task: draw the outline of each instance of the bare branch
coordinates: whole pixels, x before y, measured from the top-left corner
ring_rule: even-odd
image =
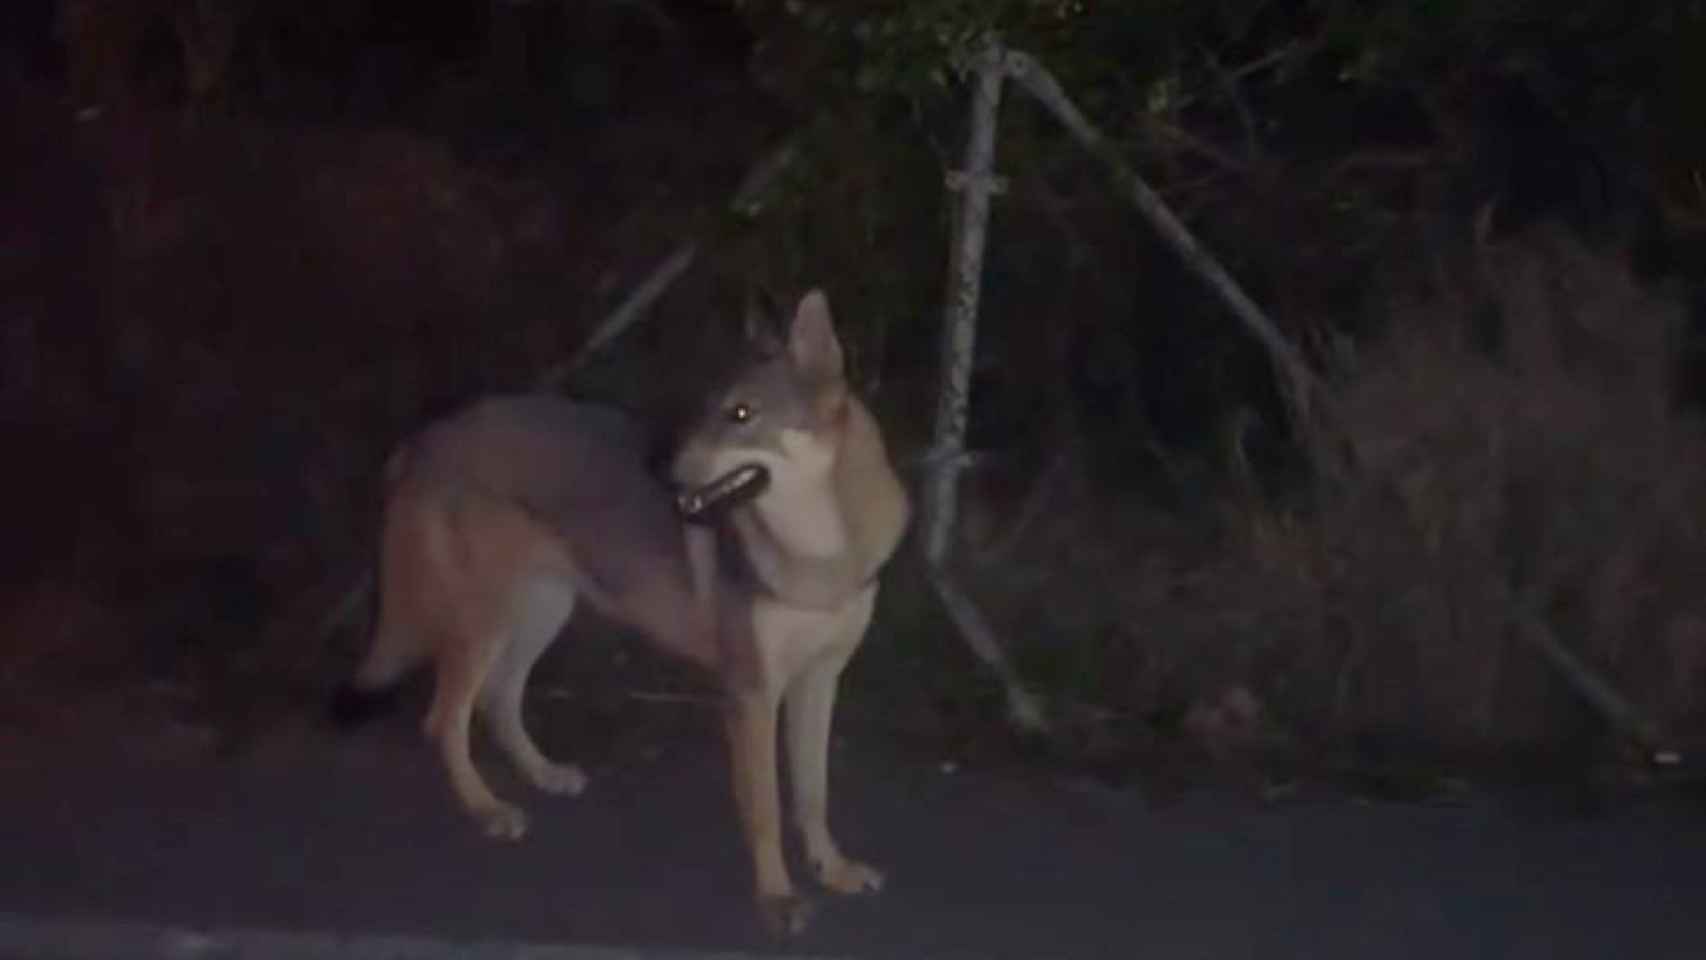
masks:
[[[974,363],[978,305],[991,196],[1001,191],[1001,181],[994,173],[995,136],[1005,67],[1002,47],[989,37],[973,59],[974,79],[969,136],[962,170],[948,172],[947,185],[960,194],[959,216],[954,233],[942,336],[942,375],[924,492],[922,516],[924,553],[932,581],[948,613],[974,654],[997,674],[1005,686],[1011,722],[1025,731],[1039,731],[1046,725],[1041,707],[1020,683],[992,629],[969,598],[952,582],[946,566],[957,513],[959,473],[965,468],[964,445],[971,374]]]
[[[1327,34],[1323,29],[1307,39],[1289,41],[1269,52],[1237,66],[1225,69],[1224,79],[1236,83],[1295,58],[1310,55],[1323,46]],[[1171,102],[1177,107],[1189,106],[1200,100],[1205,94],[1200,89],[1181,94]]]
[[[1647,747],[1655,761],[1670,763],[1675,754],[1659,725],[1615,689],[1613,685],[1561,643],[1538,611],[1538,604],[1531,600],[1515,599],[1511,605],[1511,613],[1519,639],[1542,656],[1574,690],[1615,728]]]
[[[964,593],[946,569],[937,568],[931,572],[931,581],[946,610],[962,636],[978,657],[998,675],[1004,687],[1010,721],[1018,728],[1027,731],[1040,731],[1047,727],[1046,717],[1041,702],[1026,689],[1009,663],[995,634],[976,606]]]
[[[604,320],[568,360],[549,368],[536,382],[536,389],[556,389],[607,344],[629,329],[686,271],[696,259],[698,248],[696,241],[684,244],[656,267]]]
[[[1066,95],[1056,78],[1037,59],[1021,51],[1009,51],[1005,58],[1007,73],[1056,117],[1074,138],[1108,167],[1118,185],[1161,235],[1267,349],[1282,378],[1292,415],[1300,427],[1308,423],[1311,404],[1321,385],[1300,354],[1225,269],[1196,239],[1145,181]]]
[[[1261,154],[1259,134],[1254,114],[1242,92],[1239,79],[1234,77],[1226,70],[1212,51],[1204,47],[1201,54],[1222,87],[1225,95],[1239,118],[1245,137],[1245,155],[1248,162],[1258,162]]]
[[[1244,176],[1250,173],[1250,164],[1222,148],[1172,123],[1156,118],[1150,118],[1143,122],[1149,132],[1156,133],[1214,164],[1218,168]]]
[[[1046,467],[1034,482],[1011,525],[1001,538],[982,549],[973,559],[978,566],[989,566],[997,563],[1012,552],[1023,539],[1025,534],[1052,502],[1061,481],[1065,477],[1073,463],[1074,453],[1070,447],[1064,446],[1054,453]]]
[[[994,177],[995,134],[1003,79],[1001,48],[991,40],[977,56],[971,111],[971,127],[962,170],[951,172],[949,182],[960,191],[959,221],[955,234],[956,246],[951,255],[942,340],[942,376],[935,419],[932,455],[940,458],[926,478],[923,515],[925,557],[933,569],[941,566],[946,558],[957,511],[957,486],[961,465],[957,455],[963,450],[970,381],[975,355],[977,309],[981,290],[981,270]]]
[[[1350,175],[1365,172],[1385,173],[1390,172],[1402,173],[1425,168],[1441,160],[1436,151],[1429,149],[1407,150],[1389,149],[1358,151],[1336,162],[1328,169],[1323,178],[1328,183]]]

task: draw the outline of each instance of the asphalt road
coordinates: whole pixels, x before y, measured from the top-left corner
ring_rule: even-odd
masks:
[[[1706,816],[1637,808],[1591,820],[1485,797],[1454,807],[1378,806],[1325,795],[1272,806],[1223,794],[1204,794],[1156,808],[1136,792],[937,767],[855,743],[835,758],[835,819],[847,849],[889,869],[889,889],[874,898],[830,901],[789,954],[862,957],[1429,958],[1676,958],[1706,956]],[[582,798],[553,798],[525,790],[489,751],[476,755],[499,790],[534,814],[530,834],[516,846],[487,841],[453,808],[446,782],[406,717],[349,739],[298,737],[233,762],[154,746],[144,737],[99,742],[0,740],[0,954],[20,955],[79,930],[96,932],[63,955],[104,955],[121,929],[88,924],[145,923],[204,932],[146,956],[332,955],[337,937],[393,937],[343,949],[343,956],[452,956],[462,944],[487,943],[487,956],[529,955],[516,943],[612,948],[616,953],[543,953],[534,956],[660,956],[680,951],[772,953],[751,923],[745,865],[715,741],[686,742],[599,772]],[[293,952],[221,948],[217,932],[243,929],[303,936]]]

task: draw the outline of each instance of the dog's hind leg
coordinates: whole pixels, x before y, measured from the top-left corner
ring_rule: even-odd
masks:
[[[575,591],[567,582],[539,579],[520,587],[514,602],[509,641],[484,682],[479,701],[480,711],[494,739],[528,780],[545,792],[572,796],[581,793],[588,780],[579,766],[554,762],[544,755],[526,729],[523,716],[523,701],[527,680],[537,660],[552,643],[574,611]]]
[[[470,726],[477,696],[494,661],[501,655],[505,637],[488,624],[468,642],[448,643],[438,665],[434,698],[424,725],[426,735],[438,744],[452,787],[464,807],[491,837],[502,839],[518,839],[525,833],[527,821],[524,811],[497,798],[472,763],[470,748]],[[457,629],[467,629],[467,625],[457,625]]]

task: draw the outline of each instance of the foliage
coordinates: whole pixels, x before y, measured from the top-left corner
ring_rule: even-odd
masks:
[[[1270,671],[1263,689],[1321,728],[1345,731],[1384,726],[1460,742],[1543,739],[1580,721],[1535,660],[1507,648],[1508,592],[1538,590],[1556,632],[1675,722],[1698,724],[1700,705],[1674,677],[1697,674],[1698,640],[1686,581],[1662,573],[1699,564],[1700,542],[1686,506],[1700,488],[1695,424],[1664,405],[1689,387],[1672,381],[1680,319],[1671,305],[1651,302],[1599,255],[1526,234],[1532,221],[1560,220],[1615,244],[1668,246],[1706,224],[1696,173],[1706,154],[1691,105],[1706,45],[1700,4],[1587,2],[1562,10],[1546,0],[1226,0],[1202,3],[927,2],[848,4],[738,0],[759,38],[759,72],[771,89],[836,119],[837,145],[817,172],[846,186],[850,169],[885,171],[841,197],[872,217],[946,244],[946,209],[910,188],[956,163],[964,106],[961,64],[986,32],[1039,56],[1208,243],[1323,365],[1361,348],[1370,363],[1342,374],[1345,403],[1360,415],[1338,443],[1404,446],[1401,464],[1365,463],[1314,516],[1245,490],[1211,555],[1167,547],[1201,535],[1193,520],[1133,504],[1129,471],[1112,499],[1086,492],[1030,562],[988,571],[1003,621],[1023,637],[1032,670],[1062,694],[1147,713],[1216,679]],[[1213,458],[1222,429],[1261,399],[1237,330],[1163,256],[1135,241],[1097,174],[1036,112],[1010,106],[1004,113],[998,162],[1015,187],[998,205],[986,280],[984,410],[997,367],[1029,398],[1048,397],[1066,371],[1024,331],[1057,316],[1101,329],[1099,362],[1129,352],[1141,393],[1090,446],[1158,464],[1183,488],[1238,486],[1223,470],[1181,466],[1180,452]],[[1505,366],[1479,355],[1462,332],[1489,311],[1539,344],[1625,319],[1653,342],[1620,344],[1641,375],[1610,385],[1543,368],[1532,354]],[[1454,279],[1473,295],[1395,308],[1388,267],[1425,261],[1444,274],[1474,236],[1486,263]],[[1216,408],[1164,433],[1198,449],[1158,449],[1145,421],[1170,389]],[[884,312],[927,316],[938,292],[918,284]],[[1561,306],[1536,293],[1570,276],[1591,300]],[[1022,275],[1041,264],[1053,296],[1027,300]],[[1616,588],[1630,577],[1664,585],[1636,600]],[[1088,250],[1093,269],[1063,267],[1061,247]],[[1112,303],[1143,304],[1111,319],[1079,319]],[[1536,550],[1570,561],[1530,570]],[[1155,359],[1168,336],[1185,345],[1178,356]],[[1523,237],[1502,254],[1483,244]],[[807,197],[822,181],[794,184]]]
[[[1210,144],[1224,143],[1241,123],[1252,141],[1272,140],[1290,150],[1347,152],[1364,146],[1368,136],[1351,123],[1365,113],[1376,128],[1400,121],[1372,113],[1421,113],[1410,139],[1432,140],[1461,153],[1476,146],[1474,126],[1498,105],[1500,82],[1536,99],[1547,121],[1563,122],[1586,142],[1642,149],[1670,180],[1698,165],[1706,146],[1691,118],[1706,45],[1706,8],[1680,0],[1579,3],[1561,12],[1551,0],[1292,0],[1231,0],[1092,3],[1081,0],[892,0],[855,4],[805,0],[728,0],[752,26],[772,90],[813,105],[862,99],[866,109],[882,110],[885,98],[903,98],[923,117],[957,97],[957,69],[986,32],[1042,57],[1093,119],[1133,151],[1142,151],[1146,115],[1184,126]]]
[[[1691,101],[1706,79],[1706,6],[1674,0],[816,0],[458,5],[413,41],[370,0],[193,4],[137,0],[65,22],[77,107],[134,101],[140,115],[56,133],[110,230],[60,255],[67,286],[99,301],[98,360],[87,363],[76,322],[38,322],[30,329],[71,331],[17,407],[48,406],[84,377],[82,408],[36,424],[44,445],[91,409],[126,410],[123,421],[77,447],[112,490],[81,522],[104,537],[80,553],[121,557],[148,620],[155,595],[197,598],[208,559],[273,550],[260,576],[283,595],[329,564],[315,550],[355,557],[384,450],[418,416],[476,389],[516,386],[570,350],[591,320],[676,242],[701,238],[700,264],[596,371],[610,382],[663,390],[643,361],[672,331],[714,324],[753,279],[784,293],[824,283],[902,460],[928,429],[939,301],[954,198],[941,187],[965,136],[964,57],[988,33],[1041,59],[1089,117],[1338,385],[1360,417],[1339,439],[1374,463],[1310,516],[1270,493],[1280,448],[1262,354],[1111,191],[1101,170],[1016,91],[1003,110],[997,163],[1010,188],[994,206],[971,430],[995,467],[969,476],[965,515],[1000,530],[1062,448],[1079,472],[1006,569],[990,566],[991,595],[1041,677],[1071,695],[1142,713],[1192,695],[1212,673],[1333,710],[1328,726],[1401,721],[1472,736],[1506,732],[1487,699],[1506,669],[1497,586],[1543,585],[1586,598],[1550,612],[1558,632],[1673,718],[1698,717],[1699,623],[1683,577],[1702,551],[1684,505],[1704,490],[1692,424],[1661,402],[1701,390],[1658,373],[1686,363],[1667,310],[1632,296],[1577,323],[1559,311],[1512,303],[1554,274],[1626,291],[1587,255],[1492,256],[1481,274],[1461,268],[1536,220],[1563,219],[1599,238],[1656,249],[1647,266],[1706,276],[1706,135]],[[1652,388],[1621,390],[1488,360],[1456,329],[1492,309],[1567,338],[1622,319],[1654,336],[1637,379]],[[723,205],[745,166],[791,132],[798,159],[762,206],[729,217]],[[1393,268],[1448,277],[1465,300],[1394,310]],[[739,70],[690,50],[704,10],[736,18]],[[17,606],[20,618],[101,624],[76,595],[51,591]],[[1289,654],[1289,676],[1337,685],[1288,694],[1263,681],[1250,645]],[[44,191],[38,222],[67,222]],[[1547,555],[1571,566],[1512,572]],[[300,474],[300,491],[264,481]]]
[[[1057,487],[1051,506],[1001,558],[973,568],[993,615],[1010,628],[1026,670],[1054,700],[1153,723],[1227,687],[1253,691],[1283,728],[1317,743],[1347,743],[1372,734],[1438,748],[1584,747],[1600,727],[1535,652],[1517,640],[1512,618],[1528,606],[1560,640],[1667,727],[1691,739],[1706,730],[1706,629],[1698,583],[1706,558],[1706,533],[1697,506],[1706,496],[1706,441],[1699,419],[1670,404],[1683,313],[1671,297],[1635,282],[1626,267],[1556,230],[1540,230],[1458,260],[1459,268],[1418,288],[1383,283],[1388,295],[1370,306],[1402,320],[1337,365],[1335,400],[1344,413],[1321,448],[1355,451],[1331,499],[1302,510],[1227,478],[1209,481],[1213,520],[1075,486]],[[1489,342],[1479,331],[1487,312],[1500,333]]]

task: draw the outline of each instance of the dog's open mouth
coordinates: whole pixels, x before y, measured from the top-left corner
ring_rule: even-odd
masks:
[[[706,523],[713,522],[728,510],[750,501],[764,491],[769,481],[769,470],[760,464],[745,464],[708,483],[693,489],[679,492],[676,497],[677,508],[682,517],[689,522]]]

